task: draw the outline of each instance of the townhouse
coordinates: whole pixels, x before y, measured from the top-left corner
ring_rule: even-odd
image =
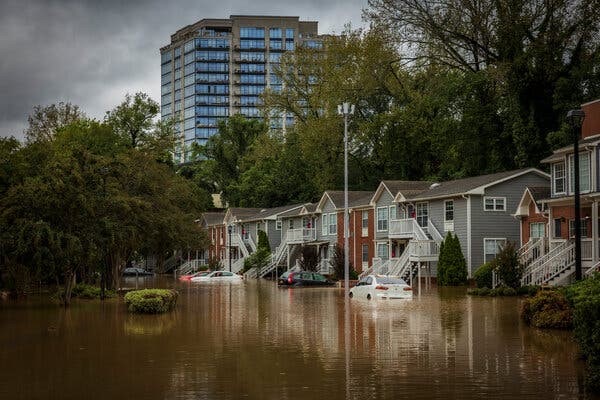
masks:
[[[523,280],[524,284],[544,284],[555,285],[569,282],[573,279],[575,259],[574,231],[575,227],[574,190],[574,148],[570,145],[556,150],[541,162],[549,165],[551,174],[550,184],[543,188],[528,187],[524,191],[515,213],[521,222],[521,248],[519,252],[522,260],[527,265]],[[599,206],[600,199],[600,100],[581,105],[586,116],[582,128],[579,143],[580,213],[581,251],[582,269],[586,275],[597,269],[600,258]]]

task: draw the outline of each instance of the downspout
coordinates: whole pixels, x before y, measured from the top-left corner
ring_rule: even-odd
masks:
[[[471,196],[462,195],[462,197],[466,199],[467,203],[467,261],[468,277],[471,278],[472,276],[472,271],[471,248]]]
[[[353,258],[355,264],[354,266],[354,270],[357,271],[358,267],[356,263],[356,230],[357,232],[356,223],[356,210],[352,209],[349,211],[353,213],[353,229],[354,230],[349,233],[353,235],[353,249],[352,260]],[[361,273],[362,271],[362,261],[361,263]]]

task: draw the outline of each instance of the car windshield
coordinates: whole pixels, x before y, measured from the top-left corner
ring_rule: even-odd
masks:
[[[395,277],[383,276],[375,278],[379,284],[399,284],[406,285],[406,283],[403,279]]]

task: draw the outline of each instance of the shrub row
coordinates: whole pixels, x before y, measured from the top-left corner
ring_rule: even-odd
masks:
[[[573,321],[575,337],[580,346],[581,352],[586,361],[587,370],[586,377],[586,385],[588,389],[596,393],[600,393],[600,273],[596,273],[593,277],[572,285],[566,289],[566,296],[573,309]]]
[[[522,286],[515,290],[515,289],[505,286],[501,286],[494,289],[490,289],[487,287],[483,287],[469,290],[467,294],[478,296],[513,296],[520,295],[533,296],[540,290],[540,286]]]
[[[178,295],[177,291],[169,289],[145,289],[128,292],[125,296],[125,302],[130,312],[137,313],[152,314],[163,313],[171,310],[175,307]]]
[[[536,295],[524,301],[521,308],[521,316],[526,323],[537,328],[552,329],[571,329],[573,325],[573,314],[571,306],[568,301],[563,292],[558,290],[544,290],[538,292]]]

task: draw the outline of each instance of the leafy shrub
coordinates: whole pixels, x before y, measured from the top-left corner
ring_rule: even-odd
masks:
[[[487,262],[479,267],[475,272],[473,276],[474,279],[478,288],[484,288],[484,287],[488,288],[492,287],[492,278],[493,266],[491,262]]]
[[[566,293],[567,298],[574,309],[573,316],[573,321],[575,337],[580,346],[581,352],[586,360],[586,387],[593,392],[600,393],[600,273],[597,273],[592,277],[577,283],[567,288]]]
[[[525,286],[522,286],[517,289],[517,294],[520,295],[535,296],[537,293],[541,288],[540,286],[534,285],[529,285]]]
[[[137,313],[154,314],[167,312],[175,307],[178,295],[177,291],[169,289],[144,289],[128,292],[125,296],[125,302],[130,312]]]
[[[336,244],[334,248],[333,254],[329,262],[333,268],[333,274],[335,278],[339,280],[344,279],[345,272],[344,269],[345,268],[344,263],[345,256],[344,251],[344,247],[338,244]],[[349,279],[357,279],[358,275],[354,269],[351,260],[349,263]]]
[[[505,285],[514,289],[520,288],[522,275],[523,275],[524,267],[520,261],[515,245],[511,242],[507,242],[500,250],[497,254],[495,258],[491,261],[492,267],[495,270],[499,280]]]
[[[437,268],[438,269],[437,276],[438,283],[443,286],[451,286],[464,285],[467,280],[467,271],[466,262],[461,249],[459,239],[450,232],[448,232],[447,236],[441,244]]]
[[[490,289],[487,287],[480,287],[482,288],[471,289],[466,292],[470,295],[481,296],[489,296],[490,292]]]
[[[266,266],[269,262],[271,258],[271,254],[270,250],[263,248],[259,248],[244,260],[244,272],[248,271],[249,269],[254,268],[260,269]]]
[[[72,290],[72,297],[83,299],[99,299],[101,296],[101,288],[96,286],[81,283],[74,286]],[[105,297],[113,297],[116,295],[114,291],[108,289],[105,293]]]
[[[258,237],[257,250],[260,249],[265,249],[269,251],[270,251],[270,246],[267,234],[263,230],[259,230],[258,233]]]
[[[570,329],[573,324],[573,314],[572,309],[563,292],[555,290],[545,290],[539,292],[534,296],[525,300],[521,308],[521,317],[526,323],[537,328],[554,329]]]

